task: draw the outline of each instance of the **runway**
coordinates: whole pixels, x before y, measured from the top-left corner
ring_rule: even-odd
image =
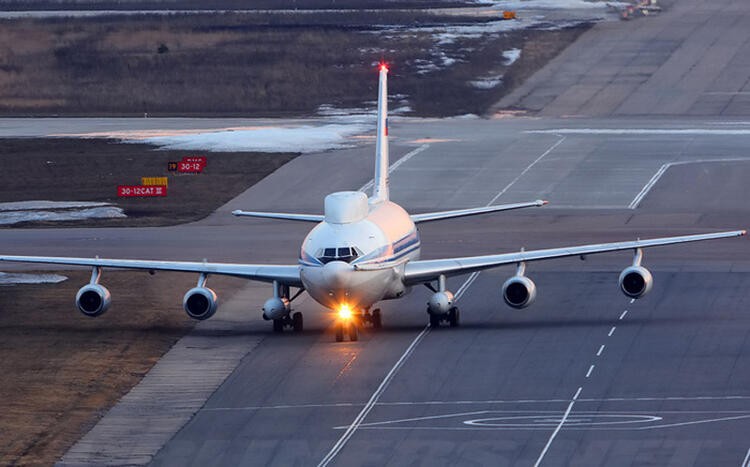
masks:
[[[176,345],[143,381],[64,457],[61,465],[87,463],[151,463],[155,465],[402,465],[406,464],[583,465],[739,465],[750,446],[744,436],[750,417],[748,363],[750,318],[745,314],[750,266],[744,239],[648,250],[645,263],[656,275],[653,293],[633,304],[616,290],[617,273],[631,261],[629,252],[530,264],[529,273],[540,289],[539,301],[523,312],[503,306],[498,289],[511,268],[450,280],[450,290],[460,291],[464,325],[459,329],[425,329],[427,289],[416,289],[406,299],[383,304],[385,329],[381,332],[366,331],[358,343],[333,343],[332,317],[304,295],[295,308],[305,314],[306,332],[276,336],[257,310],[270,293],[269,287],[252,283],[227,300],[218,314]],[[422,229],[424,258],[452,256],[745,227],[748,165],[742,150],[750,139],[745,122],[733,122],[734,133],[716,134],[727,122],[684,120],[664,121],[533,119],[399,122],[392,127],[394,163],[405,157],[391,175],[392,197],[413,212],[539,198],[551,199],[550,207],[425,225]],[[0,237],[9,252],[166,258],[205,257],[214,260],[291,263],[308,225],[232,218],[227,212],[237,207],[319,212],[323,195],[330,191],[362,187],[371,176],[373,146],[365,142],[355,148],[299,157],[202,222],[163,229],[77,229],[3,230]],[[687,137],[674,131],[700,128]],[[293,193],[285,189],[284,180],[298,187]],[[113,314],[124,298],[114,297]]]
[[[634,303],[617,290],[617,274],[632,261],[628,252],[529,264],[528,274],[539,286],[538,301],[524,312],[503,305],[499,287],[514,269],[504,268],[449,280],[449,289],[458,293],[463,325],[458,329],[427,328],[427,288],[416,288],[405,299],[383,303],[384,330],[364,330],[359,342],[334,343],[331,315],[303,295],[294,307],[305,314],[305,332],[275,335],[258,310],[271,291],[267,285],[250,284],[225,299],[217,315],[179,342],[140,383],[64,456],[59,464],[246,465],[267,465],[730,466],[747,467],[750,456],[750,323],[750,246],[745,238],[647,250],[644,263],[654,274],[654,290]],[[689,104],[694,87],[674,87],[675,103],[666,106],[644,97],[664,90],[653,80],[635,88],[632,113],[618,100],[576,101],[570,73],[556,73],[557,59],[528,82],[516,99],[545,116],[504,118],[394,119],[391,125],[391,197],[412,213],[543,198],[551,201],[548,207],[423,225],[421,229],[424,259],[742,228],[749,226],[750,128],[739,94],[724,108]],[[363,187],[372,178],[373,140],[359,137],[350,149],[301,155],[200,222],[169,228],[0,230],[3,253],[252,262],[295,263],[308,225],[231,217],[235,208],[320,213],[326,193]],[[639,48],[625,54],[611,51],[657,37],[661,53],[649,55],[661,77],[685,69],[685,41],[702,51],[727,43],[720,38],[746,32],[731,20],[718,29],[707,19],[686,16],[690,0],[657,18],[596,26],[561,56],[589,71],[601,59],[618,69],[634,71]],[[87,121],[58,119],[52,123],[32,119],[4,129],[4,136],[79,133]],[[144,127],[144,120],[100,120],[87,131],[114,131]],[[750,77],[750,70],[729,59],[729,68],[717,67],[718,76]],[[741,2],[725,0],[717,8],[716,18],[749,10]],[[706,23],[694,36],[684,23],[671,35],[668,21]],[[206,121],[164,121],[169,128],[202,128]],[[215,123],[217,128],[264,123],[228,120]],[[113,297],[112,313],[117,313],[127,297]],[[630,31],[631,42],[616,42]],[[621,96],[604,90],[599,96]]]

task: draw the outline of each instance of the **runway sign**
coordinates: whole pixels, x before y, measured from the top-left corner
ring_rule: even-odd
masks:
[[[175,161],[171,161],[169,162],[168,163],[168,171],[177,171],[178,169],[179,162]]]
[[[181,161],[178,164],[177,172],[182,173],[201,173],[206,166],[198,162],[189,162]]]
[[[167,196],[167,186],[128,186],[120,185],[118,188],[118,197],[162,197]]]
[[[141,177],[141,185],[146,186],[164,186],[164,187],[168,186],[168,177]]]
[[[182,162],[194,163],[198,163],[204,166],[204,168],[207,164],[207,158],[204,156],[191,156],[187,157],[183,157]]]

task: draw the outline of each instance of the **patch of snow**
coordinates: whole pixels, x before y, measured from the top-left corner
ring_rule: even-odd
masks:
[[[557,10],[564,9],[583,9],[615,7],[627,6],[627,2],[613,1],[569,0],[481,0],[476,3],[501,7],[506,10],[543,9],[553,9]]]
[[[469,85],[477,89],[486,90],[492,89],[503,83],[502,75],[489,77],[481,78],[476,80],[468,81]]]
[[[11,225],[23,222],[30,222],[51,221],[56,222],[89,219],[99,219],[122,218],[127,217],[121,208],[114,206],[105,206],[101,207],[97,207],[57,211],[35,210],[4,211],[0,213],[0,225]]]
[[[519,59],[521,55],[521,49],[514,48],[514,49],[507,50],[502,53],[503,57],[505,60],[504,66],[509,66]]]
[[[110,203],[102,202],[65,201],[57,202],[59,201],[34,200],[32,201],[8,202],[0,203],[0,212],[5,211],[35,210],[48,209],[60,209],[83,208],[110,206]]]
[[[308,153],[350,147],[350,139],[355,136],[360,135],[368,131],[373,126],[360,123],[346,124],[335,123],[318,126],[306,125],[291,127],[270,126],[247,129],[226,130],[152,137],[141,139],[135,141],[152,144],[166,149],[181,150],[203,150],[217,152],[257,151],[262,152],[295,152]]]
[[[33,284],[56,283],[62,282],[69,279],[65,276],[54,274],[35,274],[13,273],[6,273],[0,272],[0,285],[6,286],[20,284]]]

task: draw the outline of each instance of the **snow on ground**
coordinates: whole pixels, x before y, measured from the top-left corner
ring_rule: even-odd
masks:
[[[67,280],[66,276],[54,274],[35,274],[13,273],[6,273],[0,272],[0,285],[4,286],[20,284],[33,284],[54,283],[58,283]]]
[[[11,225],[23,222],[56,222],[89,219],[99,219],[122,218],[127,217],[121,208],[106,203],[73,201],[69,202],[35,201],[25,201],[21,202],[0,203],[0,225]]]
[[[487,90],[492,89],[499,85],[503,83],[503,75],[497,75],[488,77],[480,78],[476,80],[469,81],[469,85],[477,89]]]
[[[514,48],[503,52],[502,54],[505,61],[504,66],[510,66],[521,57],[521,49]]]
[[[508,10],[541,9],[584,9],[616,7],[623,7],[630,4],[620,1],[584,0],[478,0],[476,3],[483,5],[490,5]]]
[[[349,147],[353,144],[351,138],[367,132],[372,128],[372,124],[354,123],[349,124],[339,123],[331,123],[318,126],[307,125],[283,127],[279,126],[269,126],[211,131],[140,138],[125,138],[126,141],[143,142],[167,149],[186,150],[201,150],[219,152],[256,151],[261,152],[295,152],[308,153]]]

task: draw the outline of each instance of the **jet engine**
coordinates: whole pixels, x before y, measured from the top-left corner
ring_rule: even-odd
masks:
[[[454,296],[451,292],[447,291],[433,293],[427,304],[428,306],[428,312],[433,315],[443,315],[448,313],[453,306]]]
[[[76,305],[80,312],[89,317],[96,317],[107,311],[111,303],[111,296],[109,291],[103,286],[97,283],[90,283],[81,288],[76,295]]]
[[[216,293],[212,289],[205,287],[194,287],[185,294],[183,301],[183,307],[187,314],[192,318],[198,320],[204,320],[209,318],[215,314],[218,304]]]
[[[636,299],[640,298],[650,291],[653,286],[653,279],[649,270],[642,266],[638,265],[633,265],[623,270],[619,277],[619,287],[626,296]]]
[[[502,287],[502,292],[503,298],[507,305],[513,308],[520,309],[526,308],[533,303],[536,297],[536,287],[534,282],[526,276],[520,275],[515,275],[507,280]]]
[[[272,297],[265,302],[262,309],[263,313],[262,317],[266,320],[280,319],[289,314],[291,310],[289,298],[281,297]]]

